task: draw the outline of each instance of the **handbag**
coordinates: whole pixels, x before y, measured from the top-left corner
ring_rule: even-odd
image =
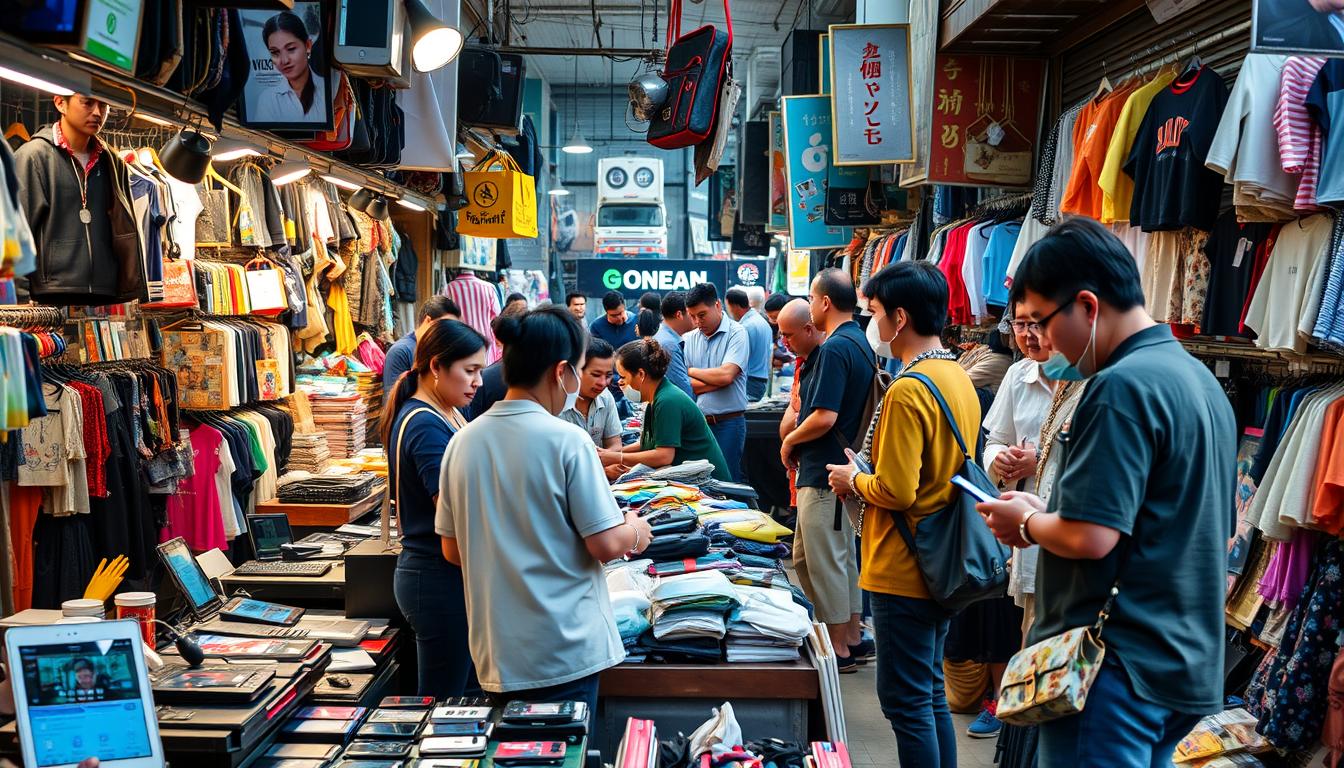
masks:
[[[157,309],[196,307],[198,303],[194,271],[190,260],[175,258],[171,256],[163,260],[162,266],[163,280],[163,297],[160,301],[141,303],[142,308]]]
[[[505,152],[496,151],[488,155],[465,175],[468,204],[459,213],[457,229],[460,234],[497,238],[535,238],[538,234],[537,209],[534,179],[521,171],[513,158]]]
[[[427,407],[419,407],[408,413],[402,422],[394,444],[396,456],[394,461],[389,455],[392,471],[388,476],[389,483],[394,475],[397,479],[396,487],[388,490],[384,495],[380,513],[380,527],[382,543],[386,546],[390,544],[390,522],[392,515],[391,502],[395,493],[396,507],[395,512],[397,523],[398,539],[400,539],[402,530],[400,522],[400,469],[402,440],[407,426],[413,417],[422,412],[431,413],[437,416],[452,430],[446,419],[439,412]]]
[[[277,315],[289,309],[289,305],[283,279],[283,273],[269,261],[261,257],[252,259],[245,267],[247,292],[252,314]]]
[[[668,84],[668,98],[649,124],[647,140],[651,145],[664,149],[676,149],[697,145],[709,137],[715,128],[719,111],[721,91],[729,75],[732,44],[732,26],[729,0],[724,0],[726,30],[721,30],[713,25],[706,25],[686,35],[681,35],[681,0],[672,0],[667,33],[668,48],[665,68],[661,75]]]
[[[918,567],[932,599],[947,610],[956,612],[975,602],[1006,594],[1010,549],[998,541],[975,508],[976,498],[957,489],[952,502],[946,507],[921,519],[913,532],[904,513],[893,513],[898,531],[915,557]],[[971,456],[948,405],[936,385],[927,376],[911,371],[900,376],[916,379],[926,387],[939,405],[963,455],[963,462],[956,474],[992,495],[997,494],[997,488]]]
[[[312,140],[297,142],[315,150],[331,152],[346,150],[351,146],[355,119],[355,99],[348,78],[344,72],[339,72],[339,81],[333,103],[333,128],[329,131],[318,131]]]

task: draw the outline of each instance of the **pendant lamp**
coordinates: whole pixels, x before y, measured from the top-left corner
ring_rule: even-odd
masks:
[[[464,44],[464,37],[458,29],[448,25],[433,15],[421,0],[405,0],[412,41],[412,65],[417,72],[428,72],[436,70],[452,62],[460,53]]]
[[[163,168],[174,178],[188,184],[198,184],[205,176],[211,160],[211,142],[193,128],[184,128],[158,151]]]

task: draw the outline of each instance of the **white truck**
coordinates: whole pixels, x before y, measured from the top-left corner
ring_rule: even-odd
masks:
[[[597,208],[594,218],[594,256],[611,258],[668,258],[668,228],[663,186],[663,165],[661,159],[642,157],[617,157],[599,159]]]

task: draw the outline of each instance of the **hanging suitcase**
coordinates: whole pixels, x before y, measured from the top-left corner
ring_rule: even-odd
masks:
[[[647,140],[651,145],[664,149],[675,149],[694,146],[707,139],[713,132],[718,115],[721,90],[729,75],[732,44],[732,28],[729,0],[724,0],[726,31],[709,24],[684,36],[680,34],[681,0],[672,0],[668,31],[668,50],[665,68],[661,75],[668,84],[667,100],[654,116],[647,133]]]

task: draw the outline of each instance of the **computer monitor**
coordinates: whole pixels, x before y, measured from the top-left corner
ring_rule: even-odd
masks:
[[[193,614],[199,617],[207,616],[217,611],[223,601],[198,563],[183,538],[179,537],[162,544],[157,548],[169,573],[187,599]]]
[[[350,74],[366,77],[386,78],[399,81],[404,88],[409,86],[410,69],[409,64],[410,45],[407,32],[408,24],[403,0],[341,0],[338,6],[333,58]]]
[[[249,533],[257,560],[277,560],[283,557],[282,545],[292,543],[292,532],[287,516],[282,513],[251,515],[247,517]]]

